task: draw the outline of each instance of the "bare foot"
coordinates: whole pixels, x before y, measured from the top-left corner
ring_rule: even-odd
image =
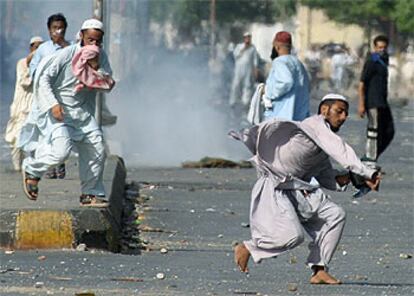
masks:
[[[342,283],[342,282],[338,280],[329,274],[329,273],[322,269],[319,270],[318,269],[312,277],[311,276],[310,283],[313,284],[326,284],[337,285]]]
[[[241,272],[247,273],[249,272],[248,267],[247,267],[250,256],[250,253],[243,243],[238,243],[234,248],[234,258],[235,262],[239,268]]]

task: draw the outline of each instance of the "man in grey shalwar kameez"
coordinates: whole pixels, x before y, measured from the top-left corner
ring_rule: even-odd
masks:
[[[102,131],[94,118],[96,89],[86,89],[75,93],[75,85],[79,82],[72,70],[72,60],[74,55],[83,45],[101,45],[104,33],[102,23],[94,18],[84,22],[81,29],[81,42],[64,48],[54,55],[42,62],[40,68],[36,72],[34,85],[35,91],[34,106],[22,134],[20,146],[27,147],[33,146],[33,141],[38,140],[34,155],[26,158],[23,162],[23,177],[25,193],[29,199],[36,200],[38,193],[38,183],[43,174],[50,168],[59,164],[69,157],[71,151],[74,145],[79,155],[79,172],[81,183],[81,194],[80,201],[82,205],[89,204],[101,204],[105,203],[100,197],[105,196],[102,178],[105,159],[105,151]],[[107,73],[112,73],[105,51],[100,50],[99,59],[99,67]]]
[[[259,178],[253,187],[250,212],[251,239],[235,246],[235,261],[242,272],[248,272],[247,264],[250,257],[257,263],[266,258],[275,257],[299,245],[304,241],[304,231],[309,234],[312,240],[309,246],[310,252],[307,263],[313,271],[310,283],[315,284],[337,284],[341,283],[327,272],[327,267],[340,240],[345,222],[345,211],[331,200],[321,188],[332,190],[344,190],[350,181],[348,172],[341,172],[333,168],[329,159],[332,158],[347,170],[364,177],[368,186],[375,191],[378,187],[380,179],[376,171],[362,164],[352,148],[335,133],[345,121],[348,114],[348,103],[342,95],[330,94],[322,99],[319,108],[319,113],[300,122],[272,120],[267,121],[240,134],[233,133],[234,138],[242,140],[254,155],[252,161],[258,172]]]

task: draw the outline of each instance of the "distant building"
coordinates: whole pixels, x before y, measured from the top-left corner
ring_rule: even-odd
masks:
[[[295,44],[301,55],[303,54],[306,49],[310,47],[311,44],[324,44],[332,42],[335,43],[344,43],[349,47],[356,50],[365,43],[364,30],[363,28],[357,25],[349,25],[339,24],[329,19],[322,10],[311,9],[305,6],[299,6],[296,18]]]

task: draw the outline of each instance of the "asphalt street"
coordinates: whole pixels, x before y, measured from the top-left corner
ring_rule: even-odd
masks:
[[[347,223],[342,240],[330,266],[331,273],[343,281],[343,286],[315,286],[308,283],[310,272],[304,264],[307,254],[307,241],[296,249],[277,258],[267,260],[258,265],[250,263],[250,272],[249,276],[239,273],[233,261],[232,242],[249,239],[248,216],[251,188],[255,181],[256,175],[253,169],[128,168],[128,178],[142,184],[141,195],[148,199],[143,208],[142,224],[143,228],[142,236],[147,248],[137,256],[116,254],[95,250],[81,251],[69,250],[0,252],[0,295],[69,295],[89,291],[99,295],[373,295],[414,295],[414,259],[408,258],[414,254],[413,203],[414,180],[413,107],[394,109],[397,133],[391,148],[384,153],[380,163],[386,173],[380,191],[357,200],[351,198],[352,190],[342,193],[330,192],[332,198],[347,211]],[[341,133],[360,155],[365,139],[365,122],[352,115]],[[1,174],[7,174],[7,170],[1,170]]]

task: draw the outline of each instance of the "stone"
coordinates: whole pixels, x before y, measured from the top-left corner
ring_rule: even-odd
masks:
[[[165,274],[163,273],[157,273],[156,276],[157,279],[161,280],[165,279]]]
[[[168,253],[168,250],[165,248],[161,248],[160,251],[160,253],[164,254]]]
[[[411,259],[413,256],[410,254],[404,253],[400,253],[399,256],[401,259]]]
[[[35,288],[43,288],[44,287],[44,283],[42,282],[36,282],[34,285]]]
[[[297,262],[297,257],[295,256],[291,256],[289,259],[289,263],[292,264],[296,264]]]
[[[80,244],[76,247],[77,252],[78,251],[87,251],[87,247],[86,244],[82,244],[84,243]]]
[[[297,291],[298,287],[296,283],[288,283],[287,287],[288,291],[293,292]]]

